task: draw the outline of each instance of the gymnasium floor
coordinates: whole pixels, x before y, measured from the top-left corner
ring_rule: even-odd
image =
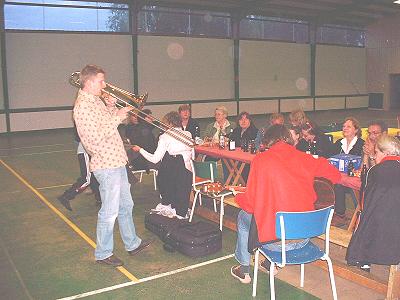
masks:
[[[223,250],[214,255],[200,259],[191,259],[177,253],[167,253],[162,248],[162,243],[151,233],[144,228],[143,220],[145,212],[153,208],[158,201],[158,194],[153,190],[151,177],[145,177],[144,182],[136,184],[132,190],[135,205],[134,210],[134,219],[138,234],[144,238],[154,239],[151,247],[136,256],[131,257],[125,252],[117,229],[114,236],[115,246],[115,254],[125,262],[124,267],[118,269],[94,263],[94,255],[95,231],[98,208],[93,195],[83,193],[71,202],[74,211],[70,212],[60,205],[56,198],[75,181],[79,171],[71,129],[57,130],[0,135],[0,299],[73,299],[84,297],[97,299],[251,299],[251,285],[244,285],[233,279],[230,274],[230,268],[236,261],[230,256],[233,252],[236,238],[235,233],[227,229],[223,230]],[[277,280],[277,299],[312,299],[316,297],[283,281]],[[358,110],[362,124],[366,125],[362,119],[377,118],[382,115],[394,127],[395,112],[385,113]],[[268,278],[265,273],[260,275],[257,299],[269,298]],[[328,275],[324,273],[321,285],[329,287]],[[256,119],[257,126],[264,123],[264,116]],[[322,115],[315,114],[314,119],[327,119]],[[339,299],[355,299],[342,296],[338,287]],[[378,299],[375,293],[371,293],[371,299]],[[343,116],[335,116],[339,120]]]
[[[115,254],[125,262],[124,268],[117,269],[95,263],[93,253],[95,238],[95,231],[98,208],[93,195],[84,193],[71,202],[74,211],[69,212],[55,199],[77,178],[79,169],[76,159],[75,148],[70,130],[56,130],[45,132],[20,133],[9,136],[0,136],[0,247],[0,299],[58,299],[83,294],[93,299],[251,299],[251,286],[238,284],[230,275],[230,268],[235,262],[231,256],[234,248],[235,234],[227,229],[223,231],[223,250],[211,256],[201,259],[191,259],[177,253],[166,253],[162,248],[162,243],[151,233],[145,229],[143,223],[144,213],[154,207],[157,202],[157,193],[153,190],[151,177],[145,178],[144,182],[136,185],[132,190],[135,203],[134,214],[136,228],[141,237],[155,239],[151,247],[134,257],[129,257],[125,251],[117,230],[115,234]],[[280,299],[313,299],[316,298],[286,283],[278,281],[277,289]],[[263,273],[258,290],[259,298],[265,298],[268,292],[267,277]]]

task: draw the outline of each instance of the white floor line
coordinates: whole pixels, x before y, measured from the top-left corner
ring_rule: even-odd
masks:
[[[0,148],[0,151],[18,150],[23,149],[30,149],[35,148],[48,147],[57,146],[74,145],[71,143],[68,143],[64,144],[53,144],[43,145],[29,146],[23,147],[7,148]]]
[[[35,153],[19,154],[5,155],[0,156],[0,158],[14,157],[21,156],[26,156],[39,155],[48,154],[64,152],[76,152],[76,150],[68,149],[70,150],[61,150],[55,151],[39,152]]]
[[[231,254],[225,256],[193,265],[167,272],[151,276],[141,279],[137,282],[130,281],[128,282],[112,286],[96,290],[80,294],[63,298],[59,298],[58,300],[69,300],[82,298],[114,290],[134,285],[145,282],[164,277],[180,273],[186,271],[194,269],[231,258],[235,255]]]

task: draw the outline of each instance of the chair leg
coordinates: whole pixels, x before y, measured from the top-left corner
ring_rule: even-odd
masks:
[[[331,286],[333,297],[334,300],[337,300],[337,294],[335,281],[334,276],[333,267],[331,259],[328,256],[324,258],[326,259],[328,266],[329,274],[331,285]]]
[[[198,195],[200,194],[198,193],[200,192],[196,191],[193,201],[192,208],[190,213],[189,222],[191,222],[193,217],[195,207]]]
[[[271,297],[270,298],[271,300],[275,300],[275,290],[274,277],[275,263],[271,262],[270,268],[269,272],[270,271],[269,278],[270,276],[270,293]]]
[[[217,212],[216,201],[213,197],[214,212]]]
[[[304,264],[301,264],[300,269],[301,267],[301,272],[300,285],[303,289],[304,286],[304,266],[305,268]]]
[[[140,172],[140,177],[139,182],[142,182],[143,172]]]
[[[202,196],[203,195],[199,194],[199,205],[203,206],[202,205]]]
[[[258,272],[259,260],[259,250],[257,249],[255,253],[254,269],[253,278],[253,287],[252,296],[255,297],[256,297],[257,287]]]
[[[157,190],[156,175],[157,177],[156,171],[153,171],[153,175],[154,185],[154,190]]]
[[[221,197],[220,204],[220,230],[221,232],[223,227],[223,223],[224,207],[224,197]]]

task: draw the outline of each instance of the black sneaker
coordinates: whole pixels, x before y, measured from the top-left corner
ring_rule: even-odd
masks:
[[[118,267],[123,265],[123,263],[120,259],[113,255],[105,259],[101,260],[96,260],[97,263],[109,265],[114,267]]]
[[[140,244],[136,249],[129,251],[128,250],[129,255],[133,256],[137,254],[146,248],[150,245],[152,241],[146,240],[142,240]]]
[[[67,210],[72,211],[72,208],[70,204],[70,200],[68,199],[63,195],[61,197],[60,195],[57,199]]]
[[[231,275],[240,281],[241,283],[248,284],[251,282],[251,278],[249,274],[248,273],[246,274],[242,273],[240,269],[240,265],[235,266],[231,267]]]

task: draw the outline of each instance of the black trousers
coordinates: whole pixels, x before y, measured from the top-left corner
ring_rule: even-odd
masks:
[[[161,196],[163,205],[167,205],[171,204],[171,207],[175,209],[177,214],[183,217],[185,217],[188,211],[190,194],[192,186],[192,173],[186,169],[182,155],[172,156],[167,152],[164,156],[159,167],[157,179],[157,182]]]
[[[346,210],[345,195],[347,193],[351,193],[352,191],[352,189],[339,184],[337,184],[334,186],[335,196],[335,204],[334,209],[336,214],[343,215],[344,215]]]
[[[94,175],[90,172],[89,167],[89,162],[90,156],[86,153],[79,153],[78,158],[80,169],[80,176],[72,186],[64,192],[63,197],[70,200],[74,199],[77,195],[84,191],[88,186],[90,186],[94,194],[97,201],[100,201],[99,184],[96,179]]]

